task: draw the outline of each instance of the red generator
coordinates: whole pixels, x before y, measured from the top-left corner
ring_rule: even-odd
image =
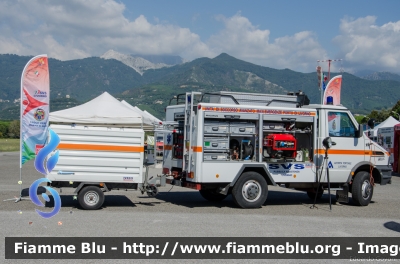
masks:
[[[263,142],[264,149],[265,147],[270,158],[278,158],[276,159],[285,158],[296,158],[296,149],[297,141],[295,137],[293,135],[289,134],[270,134],[264,138],[264,144]]]

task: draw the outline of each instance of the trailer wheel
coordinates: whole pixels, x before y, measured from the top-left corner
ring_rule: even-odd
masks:
[[[258,208],[262,206],[267,199],[268,191],[268,186],[266,181],[263,176],[256,172],[244,172],[240,177],[234,186],[232,190],[232,194],[234,202],[241,208]]]
[[[104,201],[104,194],[102,190],[99,187],[95,186],[86,186],[79,191],[78,198],[79,203],[83,209],[90,210],[95,210],[99,208],[103,205]]]
[[[199,190],[199,192],[203,198],[211,202],[218,202],[223,200],[228,196],[219,193],[214,190]]]
[[[155,186],[148,186],[147,190],[146,192],[149,197],[155,197],[158,193],[158,188]]]
[[[370,176],[368,172],[364,171],[359,171],[356,175],[352,184],[352,199],[354,203],[355,204],[359,206],[367,206],[370,202],[372,198],[373,194],[373,187],[370,182]]]

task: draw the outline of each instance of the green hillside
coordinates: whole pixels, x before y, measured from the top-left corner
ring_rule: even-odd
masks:
[[[190,62],[170,67],[146,71],[142,76],[131,68],[116,60],[106,60],[95,57],[77,60],[61,61],[49,58],[51,97],[51,111],[75,106],[87,101],[106,91],[120,99],[124,99],[133,105],[137,105],[162,119],[170,98],[177,94],[192,91],[200,91],[209,92],[225,90],[265,93],[285,94],[290,91],[302,90],[308,95],[312,103],[320,103],[321,96],[317,84],[317,73],[301,73],[286,69],[281,70],[260,66],[240,60],[224,53],[212,59],[206,58],[200,58]],[[349,108],[355,113],[367,114],[373,110],[378,110],[393,106],[400,97],[400,82],[391,80],[366,80],[344,72],[342,87],[342,104]],[[20,81],[22,70],[31,57],[5,54],[0,56],[0,119],[16,119],[19,115],[19,103],[14,101],[20,97]],[[331,72],[331,76],[338,75]]]

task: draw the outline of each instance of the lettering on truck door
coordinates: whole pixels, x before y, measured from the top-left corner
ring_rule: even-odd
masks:
[[[359,162],[364,161],[365,155],[365,146],[363,137],[360,138],[356,137],[356,127],[348,113],[344,111],[330,110],[326,112],[328,122],[326,122],[327,130],[332,141],[336,143],[328,152],[329,161],[327,165],[330,171],[330,182],[345,182],[348,178],[350,170]],[[321,151],[321,149],[319,154],[323,154],[325,150]],[[326,182],[328,180],[324,178],[322,181]]]

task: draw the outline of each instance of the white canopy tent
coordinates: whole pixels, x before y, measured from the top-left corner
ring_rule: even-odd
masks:
[[[161,123],[162,121],[157,118],[145,110],[143,112],[151,118],[155,120],[157,124]]]
[[[144,123],[150,125],[159,124],[161,121],[155,117],[145,110],[143,111],[137,107],[131,105],[124,100],[120,102],[134,111],[138,113],[142,116],[143,120]]]
[[[144,129],[149,126],[143,126],[143,120],[142,116],[128,107],[106,92],[90,101],[81,105],[71,108],[50,113],[49,121],[55,123],[62,123],[92,125],[117,125],[127,127],[142,128]]]
[[[391,128],[400,123],[400,122],[391,116],[390,115],[387,119],[378,125],[374,127],[375,128],[371,131],[374,133],[371,133],[373,137],[377,137],[377,132],[379,128]]]

